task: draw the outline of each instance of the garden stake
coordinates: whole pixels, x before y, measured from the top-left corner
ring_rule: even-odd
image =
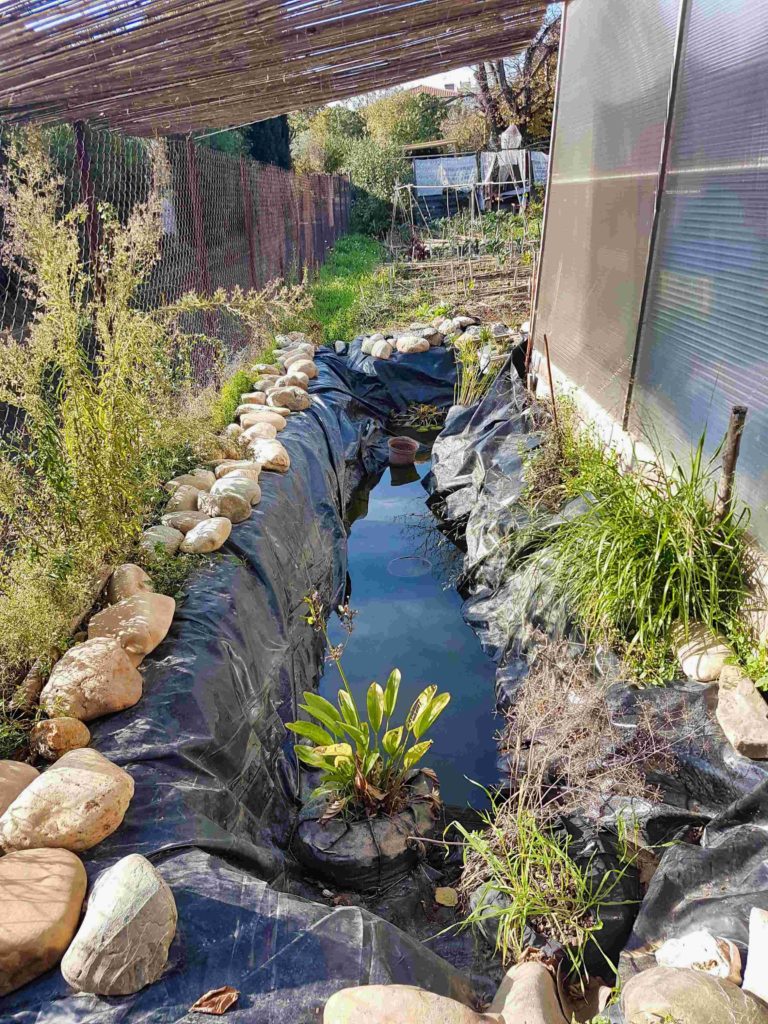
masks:
[[[721,475],[718,485],[715,506],[715,514],[720,521],[724,520],[730,511],[732,502],[735,469],[739,454],[742,434],[744,429],[747,407],[743,406],[732,406],[730,418],[724,443]]]
[[[557,413],[557,408],[550,357],[547,334],[543,335],[548,374],[552,405],[553,418],[557,443],[558,453],[561,459],[563,455],[562,448],[562,442]]]

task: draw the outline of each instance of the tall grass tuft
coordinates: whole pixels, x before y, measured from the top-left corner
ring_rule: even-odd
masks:
[[[479,403],[490,390],[503,364],[497,361],[488,361],[483,359],[483,349],[489,347],[492,339],[489,329],[484,328],[480,333],[478,338],[460,338],[454,345],[457,373],[457,381],[454,391],[454,404],[467,407]]]
[[[730,510],[722,520],[714,513],[715,459],[706,460],[702,436],[688,464],[670,457],[665,469],[661,459],[644,473],[624,472],[616,459],[591,460],[588,476],[572,480],[568,489],[586,498],[587,510],[558,528],[552,550],[558,587],[569,597],[587,629],[611,640],[618,640],[643,679],[645,659],[650,673],[671,657],[673,628],[680,624],[685,631],[693,621],[702,621],[716,631],[726,631],[744,603],[747,587],[746,511]]]

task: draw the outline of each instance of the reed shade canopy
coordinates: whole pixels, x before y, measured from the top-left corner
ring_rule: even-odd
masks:
[[[510,55],[528,42],[540,25],[548,4],[539,0],[285,0],[281,3],[262,0],[13,0],[0,5],[0,119],[13,122],[31,121],[88,120],[143,136],[229,127],[383,88],[478,61]]]

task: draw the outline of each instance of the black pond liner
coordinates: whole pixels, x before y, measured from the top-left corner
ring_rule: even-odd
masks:
[[[367,373],[363,378],[331,353],[319,352],[312,410],[292,416],[281,436],[293,463],[288,474],[262,473],[262,499],[250,520],[236,528],[219,556],[191,580],[166,641],[143,663],[144,697],[135,707],[91,724],[93,746],[132,775],[136,791],[121,828],[83,857],[90,880],[123,856],[137,852],[149,857],[172,887],[180,916],[167,970],[157,983],[128,998],[106,998],[72,993],[57,968],[0,1000],[0,1019],[17,1024],[118,1024],[163,1024],[195,1020],[186,1009],[208,989],[230,984],[240,991],[239,1001],[226,1017],[234,1024],[315,1024],[327,998],[341,987],[371,983],[411,983],[466,1001],[472,996],[467,978],[417,940],[358,906],[327,907],[277,890],[289,882],[288,838],[298,809],[298,772],[285,722],[296,718],[299,694],[317,679],[324,659],[320,639],[304,621],[303,595],[317,588],[326,607],[341,601],[347,584],[345,510],[358,482],[384,469],[388,451],[378,417],[401,406],[403,395],[431,379],[426,401],[437,401],[442,373],[442,404],[449,404],[455,377],[446,354],[393,357],[386,386]],[[386,409],[387,388],[395,377],[403,382]]]
[[[744,758],[735,752],[716,721],[717,687],[678,682],[644,691],[618,681],[608,691],[613,720],[628,734],[637,727],[642,703],[650,705],[667,736],[677,764],[672,774],[652,776],[662,795],[659,803],[614,800],[606,807],[597,838],[610,844],[619,811],[630,809],[648,842],[662,858],[642,903],[630,903],[619,913],[611,912],[611,932],[597,937],[612,960],[621,954],[620,972],[623,977],[655,965],[652,949],[664,940],[701,928],[734,941],[745,955],[750,908],[768,909],[768,763]],[[529,668],[531,625],[553,638],[577,638],[567,606],[553,597],[544,557],[537,564],[528,559],[508,568],[502,541],[526,523],[528,515],[518,502],[524,486],[521,454],[541,443],[531,427],[523,385],[508,365],[484,400],[472,409],[453,408],[434,447],[432,472],[426,482],[432,506],[451,535],[461,534],[466,551],[464,570],[468,581],[463,614],[497,664],[496,690],[499,709],[511,707]],[[552,517],[550,527],[555,530],[561,517],[579,511],[575,505]]]

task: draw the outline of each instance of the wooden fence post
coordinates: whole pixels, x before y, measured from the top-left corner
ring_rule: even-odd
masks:
[[[715,504],[715,512],[717,519],[721,521],[726,518],[731,509],[732,503],[734,478],[747,411],[745,406],[732,406],[729,423],[723,446],[723,454],[721,474],[718,486]]]

